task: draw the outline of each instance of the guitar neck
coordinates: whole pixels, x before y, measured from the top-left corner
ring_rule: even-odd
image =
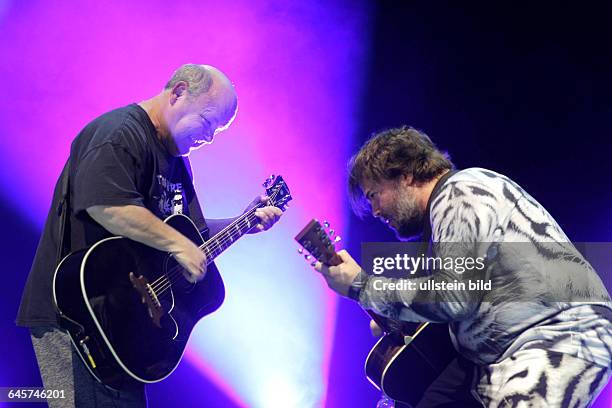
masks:
[[[226,249],[254,227],[258,222],[255,212],[256,209],[264,206],[260,204],[238,217],[227,226],[208,240],[200,247],[206,255],[208,264],[209,264]]]
[[[323,228],[329,228],[329,223],[325,222],[325,227],[316,219],[312,219],[295,237],[295,240],[314,258],[324,264],[330,266],[337,266],[343,262],[335,249],[334,243],[337,239],[332,241],[328,232]],[[377,314],[371,310],[363,309],[378,326],[386,333],[410,334],[414,331],[407,327],[408,324],[413,325],[412,323],[405,323],[393,320]],[[329,231],[333,234],[333,230]]]

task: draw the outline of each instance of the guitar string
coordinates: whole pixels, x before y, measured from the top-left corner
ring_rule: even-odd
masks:
[[[209,257],[210,262],[224,250],[232,243],[239,237],[253,228],[257,224],[251,225],[258,218],[253,214],[257,209],[265,206],[262,202],[255,207],[240,216],[229,224],[214,236],[226,235],[222,239],[210,239],[198,248],[203,249]],[[159,288],[159,281],[163,284],[166,277],[176,272],[181,272],[183,268],[179,264],[153,282],[152,286]],[[246,226],[251,228],[241,233],[238,237],[234,238],[231,232],[228,236],[226,233],[233,228],[240,225],[246,219]],[[280,191],[281,190],[279,189],[269,197],[272,202]],[[216,255],[215,253],[218,249],[222,250]],[[208,244],[214,240],[214,245]],[[215,255],[211,258],[209,255]]]
[[[157,280],[155,285],[151,285],[155,295],[160,295],[166,290],[172,286],[172,284],[176,282],[176,278],[182,276],[183,266],[177,265]],[[223,245],[213,245],[215,249],[209,252],[209,255],[211,255],[218,249],[223,247]],[[226,243],[229,241],[233,242],[230,238],[219,241]],[[219,255],[224,249],[222,251],[215,255],[215,257]],[[208,257],[212,261],[214,257]],[[199,247],[202,249],[204,246]]]
[[[211,239],[207,242],[210,242],[210,247],[206,247],[206,242],[202,245],[198,247],[198,248],[203,250],[207,255],[211,255],[229,241],[233,239],[224,237],[223,239]],[[258,206],[246,213],[240,216],[240,219],[234,220],[231,224],[227,225],[231,228],[238,226],[245,220],[247,221],[246,226],[249,226],[250,223],[247,217],[253,213],[257,208],[262,208]],[[184,269],[180,265],[179,266],[175,266],[167,272],[151,283],[151,286],[154,287],[168,275],[174,271],[174,269]],[[222,235],[226,233],[225,230],[230,228],[225,228],[216,235]]]
[[[155,281],[151,286],[153,290],[159,294],[163,293],[168,287],[172,285],[174,278],[179,277],[182,273],[183,268],[179,265],[176,265]],[[221,239],[215,239],[210,247],[205,243],[198,248],[206,251],[210,261],[220,254],[225,248],[222,247],[226,244],[234,241],[229,237],[228,237]],[[248,226],[253,221],[255,221],[254,216],[251,220],[249,218],[257,208],[261,208],[261,206],[257,206],[241,217],[230,224],[232,227],[237,226],[245,220],[247,221],[246,226]],[[212,255],[221,248],[221,252],[213,257],[209,256]],[[224,232],[221,232],[217,234],[218,236]],[[210,240],[206,242],[212,241]]]
[[[167,289],[171,288],[174,283],[176,283],[177,279],[181,277],[183,268],[179,264],[178,266],[173,267],[170,271],[162,276],[156,284],[155,287],[152,287],[153,293],[157,296],[161,296]],[[222,245],[214,245],[210,247],[213,248],[208,254],[209,258],[212,262],[213,257],[210,256],[220,248],[222,249],[215,256],[219,255],[224,249]],[[223,242],[227,243],[227,240],[217,240]]]
[[[183,268],[179,265],[174,267],[167,273],[155,281],[162,281],[157,283],[153,289],[155,295],[157,296],[162,294],[176,282],[176,278],[181,277]],[[198,248],[206,250],[209,249],[208,253],[210,261],[220,254],[232,243],[237,239],[230,235],[222,239],[215,239],[215,245],[207,246],[211,239]],[[254,213],[257,208],[262,208],[264,204],[259,204],[248,212],[242,215],[217,234],[216,236],[222,235],[225,232],[233,227],[237,226],[246,220],[246,225],[248,228],[253,222],[253,226],[239,235],[242,235],[247,232],[255,226],[256,217]],[[272,194],[271,199],[275,198],[276,194]],[[222,249],[219,253],[215,254],[218,249]],[[215,255],[211,257],[210,255]]]
[[[215,235],[216,237],[224,234],[232,228],[237,226],[246,219],[247,223],[246,226],[250,226],[251,222],[255,221],[255,217],[249,218],[256,210],[256,209],[264,207],[264,203],[260,203],[234,220]],[[227,236],[222,239],[214,239],[215,245],[208,246],[213,239],[210,239],[203,244],[199,246],[199,249],[209,250],[208,255],[212,254],[220,248],[223,248],[221,252],[214,257],[216,257],[224,250],[223,246],[228,243],[228,241],[232,242],[236,240],[231,235]],[[180,271],[184,268],[178,265],[152,283],[152,287],[165,278],[171,273],[175,271]],[[272,202],[281,190],[279,189],[269,197]],[[249,231],[246,229],[245,233]]]
[[[156,296],[158,296],[162,294],[176,282],[175,278],[181,276],[183,268],[178,264],[165,274],[153,282],[150,286]],[[213,259],[227,248],[226,244],[234,242],[235,238],[233,238],[231,234],[220,239],[214,239],[214,245],[208,246],[208,244],[212,239],[199,246],[200,249],[209,250],[207,255],[214,255]],[[245,220],[248,227],[257,217],[254,214],[255,210],[264,206],[262,202],[247,212],[243,214],[215,235],[217,236],[222,235],[232,228],[238,226]],[[280,188],[270,196],[270,200],[274,200],[280,191]],[[221,248],[221,250],[218,254],[214,254],[214,252]],[[241,235],[249,231],[247,230]]]

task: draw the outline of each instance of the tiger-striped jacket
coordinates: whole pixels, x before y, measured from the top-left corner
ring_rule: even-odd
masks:
[[[479,296],[468,290],[446,290],[425,292],[412,290],[375,290],[375,281],[401,283],[398,278],[369,277],[364,280],[359,300],[363,307],[397,320],[448,322],[453,341],[459,352],[476,363],[491,363],[510,354],[527,343],[577,356],[604,366],[610,366],[612,343],[612,324],[592,309],[593,304],[612,309],[608,292],[596,272],[577,250],[550,214],[529,194],[509,178],[486,169],[471,168],[459,171],[447,179],[430,201],[431,250],[437,257],[454,256],[484,257],[487,261],[486,277],[491,280],[492,289]],[[414,281],[454,281],[458,275],[453,271],[438,270],[427,277],[413,278]]]

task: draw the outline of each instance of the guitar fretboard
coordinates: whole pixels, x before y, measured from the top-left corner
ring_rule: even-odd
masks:
[[[262,205],[258,205],[239,217],[218,233],[204,243],[201,247],[207,258],[207,263],[209,264],[226,249],[230,246],[242,236],[253,228],[258,222],[255,212],[256,209],[262,207]]]

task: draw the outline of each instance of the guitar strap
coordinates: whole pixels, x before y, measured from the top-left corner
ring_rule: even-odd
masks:
[[[59,216],[58,225],[58,240],[56,260],[56,267],[60,263],[63,258],[70,250],[70,235],[66,233],[70,230],[69,224],[70,222],[70,189],[69,185],[70,163],[70,156],[64,167],[60,177],[60,198],[57,209],[57,215]]]
[[[56,261],[56,268],[63,258],[71,251],[70,224],[70,188],[69,184],[70,174],[70,157],[69,157],[62,171],[60,178],[60,198],[56,212],[59,217],[58,224],[58,238]],[[60,327],[66,330],[71,330],[77,333],[84,331],[83,326],[60,312],[55,304],[56,313]]]
[[[209,238],[209,229],[203,214],[200,203],[193,184],[193,175],[190,162],[185,156],[181,160],[187,178],[183,180],[186,194],[187,205],[189,212],[189,216],[198,228],[198,229],[205,240]]]

